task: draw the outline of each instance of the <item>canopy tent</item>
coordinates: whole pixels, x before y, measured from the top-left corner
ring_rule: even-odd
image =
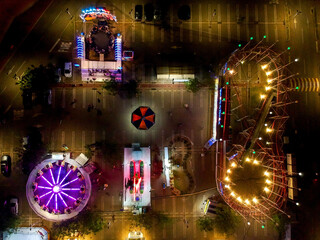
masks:
[[[148,107],[147,107],[142,106],[138,108],[132,113],[131,122],[136,128],[142,130],[146,130],[150,128],[154,125],[155,121],[155,115],[153,111]]]

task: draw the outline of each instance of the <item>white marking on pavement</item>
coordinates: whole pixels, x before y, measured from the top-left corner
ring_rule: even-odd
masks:
[[[204,100],[203,102],[204,97],[203,92],[202,90],[200,93],[200,108],[203,108],[204,103],[203,105]]]
[[[267,6],[268,5],[264,4],[264,8],[265,22],[265,35],[267,36],[266,41],[268,42],[269,37],[268,30],[268,19]]]
[[[170,41],[173,42],[174,42],[174,38],[173,23],[173,5],[171,5],[170,8]]]
[[[84,109],[86,106],[86,88],[83,88],[83,96],[82,96],[83,98],[82,101],[83,99],[82,106]]]
[[[59,37],[56,42],[54,44],[49,51],[50,54],[59,42],[60,40],[60,39]]]
[[[151,25],[151,42],[154,42],[154,34],[155,26],[153,25]]]
[[[52,108],[55,108],[55,97],[56,93],[55,95],[56,92],[54,87],[52,90]]]
[[[175,107],[174,106],[174,93],[175,92],[171,91],[171,108]]]
[[[191,42],[193,42],[193,29],[192,31],[193,25],[191,20],[189,24],[190,25],[189,36],[190,43]],[[189,4],[191,15],[192,17],[192,4]]]
[[[160,32],[161,36],[161,41],[163,44],[164,40],[164,30],[162,27],[160,31],[161,33]]]
[[[61,144],[66,144],[65,139],[65,133],[63,130],[61,133]]]
[[[1,92],[0,95],[4,92],[7,87],[8,86],[4,86],[4,87]]]
[[[258,22],[259,21],[258,14],[258,7],[255,3],[255,21]],[[259,24],[256,24],[256,38],[258,42],[259,39]]]
[[[73,106],[71,107],[76,108],[76,100],[75,102],[76,98],[76,90],[74,87],[72,90],[73,94],[73,98],[72,103],[73,101]]]
[[[97,98],[96,94],[97,94],[96,90],[93,90],[92,99],[92,103],[94,107],[97,107],[97,103],[96,102]]]
[[[85,131],[82,131],[82,137],[81,148],[82,152],[84,152],[85,146],[86,145],[85,140]]]
[[[275,4],[273,5],[274,15],[274,25],[275,37],[275,41],[278,41],[278,34],[277,19],[277,9]]]
[[[61,15],[62,11],[59,12],[59,13],[53,21],[52,24],[53,25],[60,15]]]
[[[237,24],[237,41],[240,41],[240,24]],[[236,17],[239,18],[240,18],[239,5],[240,4],[236,4]]]
[[[209,42],[213,41],[212,40],[212,26],[213,16],[211,12],[211,4],[208,4],[208,13],[209,29],[208,33],[209,35]]]
[[[183,25],[183,21],[179,26],[180,30],[179,28],[180,34],[180,42],[183,42],[183,29],[184,31]]]
[[[103,109],[106,109],[106,103],[107,101],[106,96],[106,92],[104,91],[103,90],[102,95]]]
[[[17,76],[18,74],[17,75],[18,72],[26,62],[27,61],[23,61],[23,62],[19,67],[16,72]]]
[[[218,24],[218,42],[221,42],[221,24]],[[220,4],[218,4],[218,22],[221,22],[221,13]]]
[[[15,65],[8,71],[7,75],[11,74],[11,73],[13,70],[15,66]]]
[[[145,24],[142,24],[142,31],[141,29],[142,33],[141,31],[142,36],[142,40],[140,41],[144,42],[145,40]]]
[[[163,90],[159,90],[161,91],[161,103],[162,103],[161,107],[164,108],[164,91]]]
[[[67,89],[63,88],[62,93],[62,108],[65,108],[65,100],[66,90]]]
[[[202,42],[202,17],[201,6],[201,2],[199,5],[199,42]]]
[[[227,4],[227,28],[228,42],[232,41],[231,40],[231,34],[230,19],[230,4]]]
[[[71,146],[72,150],[75,150],[75,131],[72,131],[72,137]]]

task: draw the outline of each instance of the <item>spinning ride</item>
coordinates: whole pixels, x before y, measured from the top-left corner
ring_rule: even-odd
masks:
[[[26,188],[28,201],[33,210],[40,216],[51,221],[57,221],[69,219],[77,215],[85,206],[90,196],[91,188],[91,184],[89,176],[78,164],[77,162],[69,158],[58,160],[50,158],[50,159],[45,160],[41,163],[30,173]]]

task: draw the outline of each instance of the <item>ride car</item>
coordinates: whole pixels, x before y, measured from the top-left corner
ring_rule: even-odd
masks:
[[[142,5],[136,5],[135,8],[135,20],[137,21],[141,21],[142,19]]]
[[[10,201],[10,210],[12,214],[17,215],[18,215],[18,199],[16,198],[11,198]]]
[[[3,155],[1,159],[1,173],[6,176],[8,176],[10,172],[11,168],[11,157],[8,155]]]
[[[152,21],[154,18],[154,8],[152,4],[153,3],[147,3],[149,4],[145,4],[144,9],[144,13],[145,21]]]
[[[71,78],[72,76],[72,63],[70,62],[66,62],[64,68],[64,73],[65,77]]]

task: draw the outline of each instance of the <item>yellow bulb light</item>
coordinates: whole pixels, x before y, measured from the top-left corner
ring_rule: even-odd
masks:
[[[235,197],[235,193],[233,192],[231,192],[230,195],[234,197]]]
[[[227,173],[231,173],[231,169],[229,169],[228,168]]]
[[[261,99],[265,99],[266,97],[266,95],[262,94],[260,96]]]
[[[269,86],[267,86],[265,87],[266,91],[268,91],[272,88]]]
[[[262,70],[266,69],[268,65],[266,64],[261,66]]]
[[[241,197],[239,197],[236,199],[240,202],[242,202],[242,201]]]
[[[267,184],[271,184],[272,183],[268,178],[266,181]]]
[[[265,171],[264,174],[265,176],[269,176],[271,174],[269,172]]]
[[[254,160],[253,163],[254,165],[258,165],[260,163],[256,160]]]
[[[231,180],[229,179],[231,178],[227,177],[226,176],[225,181],[229,182]]]
[[[267,77],[268,76],[273,72],[269,71],[267,72],[266,73]]]
[[[247,159],[244,161],[249,162],[251,161],[250,158],[245,158]]]
[[[258,200],[254,197],[252,200],[254,203],[258,203]]]
[[[235,168],[237,165],[233,162],[232,161],[231,167]]]
[[[270,192],[270,189],[266,187],[265,186],[264,190],[266,193]]]

